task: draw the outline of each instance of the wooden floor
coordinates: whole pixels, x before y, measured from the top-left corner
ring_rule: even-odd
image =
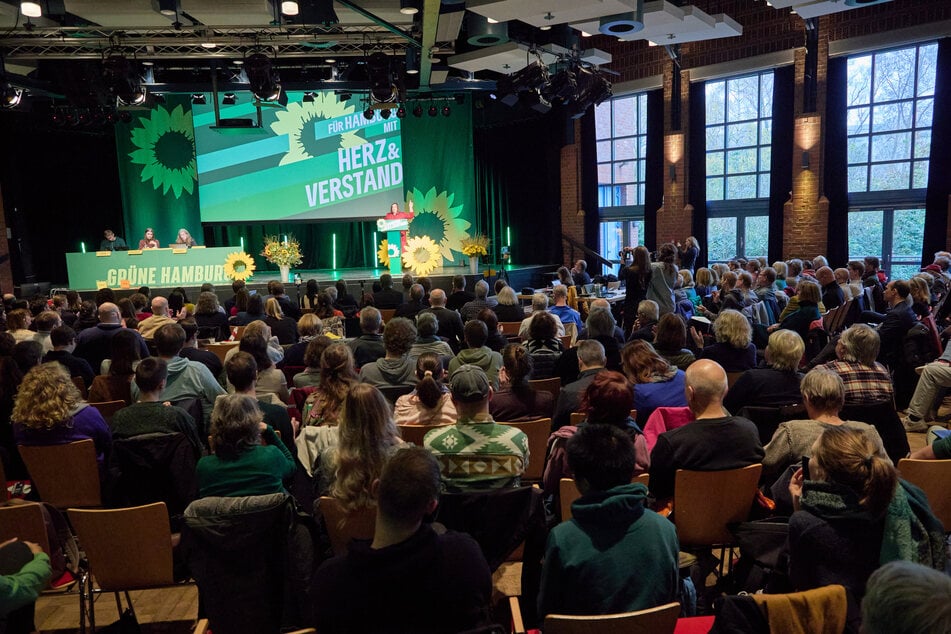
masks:
[[[164,625],[143,629],[147,632],[160,632],[174,634],[190,632],[197,615],[198,598],[195,584],[187,584],[173,588],[132,592],[133,604],[140,624],[153,623]],[[79,614],[79,601],[75,589],[67,594],[44,595],[37,601],[35,622],[40,632],[62,634],[78,632]],[[98,625],[106,625],[115,621],[118,617],[113,595],[100,595],[96,603],[96,620]],[[495,581],[496,590],[507,595],[517,591],[518,572],[516,568],[498,572]],[[908,438],[912,452],[925,445],[926,433],[909,433]]]

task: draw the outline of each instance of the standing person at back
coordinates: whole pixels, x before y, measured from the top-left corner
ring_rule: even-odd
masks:
[[[650,284],[647,290],[646,298],[655,301],[659,308],[659,314],[662,315],[674,311],[674,300],[673,291],[678,276],[675,261],[677,250],[673,243],[664,243],[659,249],[656,262],[651,263],[651,275]]]

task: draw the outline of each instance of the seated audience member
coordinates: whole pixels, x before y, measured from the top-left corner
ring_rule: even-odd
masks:
[[[169,300],[163,297],[158,296],[151,299],[151,305],[152,315],[139,323],[137,328],[142,337],[148,339],[152,339],[156,331],[163,326],[176,323],[176,320],[169,315]]]
[[[679,593],[678,559],[679,545],[675,525],[646,507],[647,487],[640,483],[630,483],[635,471],[635,448],[628,435],[613,426],[588,424],[582,427],[567,443],[568,462],[582,496],[572,504],[572,519],[556,526],[549,535],[538,598],[538,614],[607,614],[641,610],[676,601]]]
[[[552,427],[553,431],[570,424],[570,414],[579,411],[582,395],[598,373],[605,369],[606,358],[603,345],[595,339],[581,341],[574,349],[580,371],[576,380],[563,386],[560,391],[554,412]]]
[[[543,379],[555,376],[556,366],[564,350],[561,340],[556,337],[557,329],[556,317],[548,313],[538,313],[531,322],[528,339],[522,345],[531,356],[534,368],[533,379]]]
[[[385,356],[386,352],[382,335],[379,334],[382,324],[382,318],[379,310],[372,306],[366,306],[360,312],[359,322],[362,335],[346,343],[353,352],[355,363],[358,368]]]
[[[637,311],[637,315],[630,334],[628,340],[641,339],[653,344],[654,335],[654,331],[659,319],[659,310],[656,302],[652,300],[643,300],[638,304]]]
[[[394,416],[396,423],[402,425],[446,425],[455,423],[457,414],[448,389],[443,382],[445,372],[439,355],[431,352],[425,352],[416,359],[416,372],[417,382],[414,391],[409,394],[402,395],[396,400]]]
[[[86,328],[78,334],[75,354],[89,362],[90,366],[96,371],[100,370],[103,360],[110,356],[112,337],[121,331],[134,332],[137,340],[140,358],[149,357],[149,349],[144,340],[138,332],[125,329],[122,325],[118,307],[113,303],[107,302],[100,305],[98,311],[99,323],[92,327]]]
[[[266,315],[264,321],[271,329],[273,335],[277,337],[279,342],[282,346],[297,343],[298,337],[298,328],[295,320],[284,315],[279,302],[274,298],[267,299],[265,311]]]
[[[396,310],[395,317],[401,317],[411,319],[415,319],[418,313],[427,307],[423,302],[424,290],[422,286],[418,284],[413,284],[410,288],[408,300],[400,305]]]
[[[717,319],[720,313],[726,310],[733,310],[740,311],[745,305],[745,298],[740,289],[736,288],[738,281],[736,273],[729,271],[722,275],[719,280],[719,290],[714,290],[698,308],[699,312],[711,319]]]
[[[443,338],[447,341],[454,353],[459,351],[464,341],[464,327],[459,313],[446,307],[446,293],[441,289],[433,289],[430,298],[430,308],[423,310],[418,314],[417,319],[424,314],[430,313],[435,316],[439,325],[438,330]]]
[[[353,355],[349,347],[342,342],[329,345],[322,354],[320,360],[321,375],[319,385],[307,398],[302,414],[305,426],[335,426],[339,423],[340,412],[345,398],[350,389],[359,382],[359,377],[355,371]]]
[[[304,359],[309,342],[319,336],[323,335],[323,324],[320,318],[312,313],[305,313],[298,319],[297,326],[299,336],[298,341],[285,350],[284,361],[284,367],[306,366]]]
[[[46,587],[53,575],[50,558],[38,544],[13,538],[0,543],[0,618],[5,634],[25,634],[36,631],[34,621],[35,603],[41,593]]]
[[[523,340],[527,340],[530,335],[530,327],[535,317],[541,314],[549,314],[555,319],[557,327],[556,336],[560,338],[565,335],[565,328],[559,318],[548,311],[548,297],[543,293],[534,293],[532,300],[532,314],[522,320],[519,330],[519,335]]]
[[[490,308],[484,308],[478,314],[476,318],[486,324],[488,335],[485,345],[495,352],[500,352],[509,342],[506,336],[502,334],[498,319],[494,311]]]
[[[657,354],[664,358],[672,365],[684,370],[695,361],[695,355],[686,347],[686,327],[683,319],[675,313],[668,313],[659,319],[653,339],[653,345]]]
[[[605,350],[606,368],[621,371],[620,349],[624,344],[623,335],[617,325],[609,306],[598,305],[596,299],[590,308],[585,327],[579,337],[578,341],[589,340],[599,341]],[[578,379],[580,371],[578,365],[577,346],[568,349],[561,356],[556,364],[556,370],[563,386]]]
[[[113,438],[118,439],[130,438],[147,434],[162,433],[168,434],[181,433],[186,437],[198,456],[202,453],[203,442],[200,438],[194,419],[183,409],[162,402],[161,396],[166,384],[168,371],[167,364],[164,360],[154,357],[147,357],[136,367],[135,380],[139,395],[136,402],[116,412],[110,422]]]
[[[43,358],[43,362],[57,361],[66,367],[72,377],[78,376],[82,378],[87,389],[90,387],[96,375],[87,361],[72,354],[76,347],[76,333],[68,326],[58,326],[51,331],[50,339],[53,346],[52,350],[46,353]]]
[[[917,634],[921,632],[951,632],[951,603],[944,601],[932,601],[937,596],[951,596],[951,576],[916,563],[898,560],[886,564],[871,574],[867,582],[865,594],[861,604],[862,630],[863,634]]]
[[[238,294],[243,288],[246,293],[246,282],[243,280],[233,280],[231,287],[233,292],[233,296],[225,301],[223,305],[223,310],[227,316],[231,316],[237,312],[233,313],[232,310],[235,306]]]
[[[296,321],[302,314],[299,306],[296,301],[292,301],[285,293],[285,288],[283,283],[277,280],[268,283],[268,289],[272,298],[278,301],[282,313],[292,320]]]
[[[673,366],[657,354],[649,343],[641,340],[634,340],[626,345],[621,351],[623,370],[629,381],[634,384],[634,403],[633,408],[637,410],[637,423],[642,426],[657,407],[675,407],[687,405],[684,392],[685,380],[684,372]]]
[[[840,376],[845,386],[845,405],[849,406],[894,399],[894,388],[888,370],[881,364],[876,361],[880,347],[880,339],[878,333],[871,327],[866,324],[853,324],[841,334],[834,347],[837,359],[826,363],[822,366]]]
[[[79,311],[77,313],[77,318],[73,324],[74,329],[79,333],[86,329],[94,327],[100,323],[98,313],[98,306],[92,301],[86,300],[81,303]]]
[[[321,374],[320,362],[323,351],[335,341],[328,336],[322,335],[310,340],[307,344],[307,348],[303,358],[304,370],[293,377],[293,383],[295,388],[300,388],[316,386],[320,384],[320,372]]]
[[[199,293],[195,311],[195,322],[205,336],[210,336],[218,341],[225,341],[231,336],[228,318],[219,305],[217,297],[214,292],[206,292]]]
[[[465,325],[464,333],[466,348],[462,350],[449,362],[448,371],[452,374],[455,370],[464,365],[476,365],[485,372],[493,386],[498,386],[498,374],[502,364],[502,359],[500,354],[489,349],[485,344],[488,334],[486,325],[478,320],[472,320]]]
[[[21,371],[21,372],[26,373],[32,368],[40,364],[42,360],[43,353],[41,344],[35,341],[22,341],[15,344],[11,355]]]
[[[379,309],[396,309],[404,302],[404,295],[399,291],[394,289],[392,277],[389,273],[385,273],[380,276],[379,282],[381,289],[373,293],[374,306]]]
[[[942,355],[936,360],[924,366],[906,413],[901,420],[907,432],[923,432],[928,430],[928,424],[926,420],[931,420],[938,396],[944,393],[945,389],[951,385],[951,341],[949,341]]]
[[[716,342],[704,347],[702,338],[695,328],[691,327],[690,332],[697,346],[702,348],[697,358],[715,361],[727,372],[743,372],[756,366],[756,348],[752,341],[752,332],[749,322],[743,314],[735,310],[723,310],[718,316],[713,325],[714,334]]]
[[[186,335],[186,341],[178,356],[204,364],[215,377],[222,383],[223,364],[221,360],[217,355],[210,351],[205,349],[199,348],[198,341],[198,327],[195,321],[191,319],[184,319],[178,324],[181,325]]]
[[[139,351],[136,333],[128,329],[124,329],[116,334],[110,341],[111,353],[109,358],[103,360],[101,368],[102,373],[96,377],[89,389],[89,398],[91,402],[101,402],[117,400],[122,400],[128,405],[135,401],[132,397],[131,386],[135,370],[140,361]]]
[[[809,418],[805,420],[794,420],[780,423],[770,442],[764,447],[765,455],[763,459],[763,480],[767,482],[778,476],[788,467],[800,461],[802,457],[809,455],[812,445],[821,433],[831,426],[841,426],[860,430],[874,438],[876,442],[881,442],[878,433],[874,427],[863,422],[843,421],[838,415],[843,406],[845,390],[843,382],[839,376],[823,368],[816,368],[805,375],[800,386],[804,405]]]
[[[912,302],[911,306],[913,311],[920,320],[931,314],[931,303],[932,299],[929,281],[935,279],[925,272],[921,272],[908,280]]]
[[[52,329],[63,324],[60,315],[53,311],[43,311],[33,320],[37,330],[33,339],[43,345],[43,354],[49,352],[53,347],[50,337]]]
[[[24,341],[33,340],[36,333],[29,328],[33,320],[29,311],[25,309],[15,309],[7,312],[7,329],[14,337],[17,342]]]
[[[700,359],[686,370],[686,401],[696,421],[661,434],[658,438],[650,457],[650,487],[652,495],[661,503],[673,497],[676,470],[716,471],[740,468],[761,462],[764,455],[756,426],[750,420],[726,414],[722,404],[727,391],[727,378],[724,369],[712,360]]]
[[[554,305],[548,311],[558,318],[563,324],[567,324],[571,323],[575,325],[575,333],[579,333],[583,325],[581,321],[580,313],[575,309],[568,305],[569,287],[563,284],[554,287],[552,294]]]
[[[184,344],[186,334],[178,323],[165,325],[155,333],[155,340],[158,356],[166,361],[168,369],[167,387],[162,394],[162,399],[173,403],[184,399],[195,398],[201,402],[204,420],[202,429],[206,429],[217,397],[225,392],[207,367],[200,363],[178,356]],[[132,384],[132,397],[138,399],[138,387]]]
[[[18,445],[58,445],[91,438],[94,442],[100,470],[107,466],[112,444],[112,436],[108,425],[98,410],[84,402],[79,392],[63,366],[58,363],[45,363],[29,370],[20,384],[10,419],[12,423],[14,439]]]
[[[724,400],[724,406],[731,413],[738,413],[746,406],[762,406],[773,407],[801,403],[799,386],[803,374],[797,371],[805,349],[804,342],[796,332],[791,330],[779,330],[770,335],[765,352],[766,367],[747,370],[737,379]]]
[[[437,335],[439,328],[439,323],[435,315],[430,312],[423,312],[418,315],[416,320],[417,338],[410,350],[410,357],[418,357],[428,352],[436,354],[442,357],[448,358],[453,356],[453,351],[449,344]]]
[[[859,607],[869,577],[878,567],[891,561],[901,559],[943,570],[947,563],[948,550],[942,525],[933,515],[921,490],[899,479],[896,469],[884,452],[880,441],[859,430],[833,425],[822,432],[811,448],[807,476],[800,468],[792,477],[788,488],[796,510],[790,518],[788,539],[789,579],[793,589],[800,591],[833,584],[844,585],[847,594],[849,631],[858,631],[860,618]]]
[[[577,286],[583,286],[591,283],[591,278],[587,271],[587,264],[585,260],[578,260],[571,270],[571,274]]]
[[[779,323],[769,326],[768,331],[772,332],[779,329],[790,329],[798,333],[804,340],[807,336],[811,325],[814,321],[821,319],[820,307],[820,290],[818,284],[804,279],[798,286],[798,306],[783,318]],[[793,304],[793,297],[787,306],[788,311]]]
[[[225,358],[225,365],[238,351],[250,353],[255,360],[257,373],[256,386],[256,393],[258,397],[283,405],[289,403],[289,393],[286,377],[283,372],[277,368],[269,352],[269,343],[272,339],[269,326],[262,322],[255,322],[247,327],[237,349],[229,350]]]
[[[821,297],[821,301],[827,310],[837,307],[844,303],[846,298],[836,278],[834,271],[825,264],[816,270],[816,278],[820,286]]]
[[[903,348],[902,344],[908,331],[917,319],[909,304],[910,289],[908,283],[903,280],[895,280],[888,283],[884,291],[883,296],[889,307],[878,328],[878,332],[881,342],[878,360],[893,370],[902,363],[903,355]],[[863,316],[869,316],[866,311]]]
[[[611,371],[602,371],[595,376],[583,393],[579,409],[585,415],[585,421],[578,426],[566,425],[553,432],[549,439],[549,456],[545,468],[543,481],[546,494],[557,497],[561,478],[572,477],[572,472],[567,461],[566,443],[579,429],[588,425],[608,425],[618,428],[631,438],[635,448],[634,475],[646,472],[651,465],[646,440],[640,428],[630,416],[633,400],[629,384],[623,374]],[[561,504],[555,499],[553,511],[557,516]]]
[[[432,429],[424,436],[424,446],[436,455],[443,479],[450,491],[460,491],[501,488],[519,485],[521,476],[528,464],[529,457],[528,440],[523,432],[513,427],[495,423],[489,412],[489,401],[492,395],[490,381],[483,370],[476,365],[464,364],[450,374],[451,397],[459,416],[454,425]]]
[[[244,352],[240,352],[229,358],[225,365],[228,381],[234,389],[236,393],[251,396],[258,400],[258,408],[262,411],[264,421],[278,432],[293,456],[297,458],[297,448],[294,441],[299,425],[297,420],[291,418],[286,407],[279,404],[273,404],[262,398],[257,394],[258,368],[254,355]]]
[[[515,290],[507,286],[498,291],[497,298],[498,303],[492,308],[498,318],[498,322],[521,322],[525,317],[525,312],[518,299]]]
[[[491,597],[491,573],[478,544],[468,535],[451,531],[437,534],[424,519],[436,510],[440,493],[439,464],[425,449],[407,448],[396,452],[371,485],[377,508],[373,540],[352,540],[346,553],[328,561],[316,572],[311,587],[317,629],[323,633],[412,631],[420,634],[469,631],[484,625]]]
[[[475,299],[475,294],[466,290],[466,278],[462,275],[455,275],[452,280],[452,288],[445,305],[449,310],[458,311],[467,303]]]
[[[541,418],[552,417],[554,396],[548,391],[535,391],[528,382],[533,376],[533,358],[525,349],[516,344],[507,344],[501,353],[503,365],[499,373],[500,390],[493,395],[489,410],[493,418],[502,421],[510,422],[534,420]]]
[[[371,385],[360,384],[353,387],[347,395],[337,430],[337,441],[335,445],[320,453],[314,475],[316,492],[320,495],[331,495],[349,512],[373,505],[370,490],[373,481],[378,478],[387,460],[404,444],[394,422],[391,407],[380,391]]]
[[[136,309],[130,298],[121,298],[116,303],[119,308],[123,324],[126,328],[137,329],[139,321]]]
[[[271,426],[266,424],[257,402],[253,397],[243,394],[229,394],[221,397],[214,404],[210,429],[212,454],[200,459],[197,466],[197,477],[200,497],[235,497],[261,495],[284,492],[283,482],[293,476],[296,468],[293,456]]]
[[[476,318],[483,309],[490,307],[486,300],[489,289],[488,283],[483,280],[479,280],[474,287],[474,299],[463,305],[459,311],[464,324],[465,323]]]
[[[247,299],[247,304],[244,311],[239,310],[233,317],[229,319],[229,324],[233,326],[246,326],[255,321],[264,321],[266,317],[265,310],[265,298],[259,294],[252,294]],[[235,307],[240,309],[240,304],[244,302],[240,294]]]
[[[385,356],[363,366],[360,375],[361,381],[377,387],[394,386],[410,386],[415,385],[415,361],[408,355],[416,338],[417,332],[411,321],[405,318],[393,318],[385,326],[383,336]]]

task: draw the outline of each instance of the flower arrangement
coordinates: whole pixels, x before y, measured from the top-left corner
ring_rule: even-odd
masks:
[[[478,235],[461,240],[462,252],[463,254],[469,257],[478,256],[486,256],[489,243],[489,241],[487,237],[483,235]]]
[[[302,256],[300,244],[293,235],[288,235],[284,240],[280,240],[277,236],[265,236],[264,248],[261,254],[268,262],[282,266],[291,266],[300,264],[302,261]]]

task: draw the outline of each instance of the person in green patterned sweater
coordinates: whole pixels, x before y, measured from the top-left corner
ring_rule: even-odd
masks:
[[[489,379],[480,367],[465,363],[450,374],[450,393],[458,415],[456,425],[434,428],[425,435],[423,445],[437,457],[443,479],[449,491],[462,491],[519,486],[521,476],[529,462],[528,440],[523,432],[511,426],[496,424],[489,412],[488,405],[492,394]]]

